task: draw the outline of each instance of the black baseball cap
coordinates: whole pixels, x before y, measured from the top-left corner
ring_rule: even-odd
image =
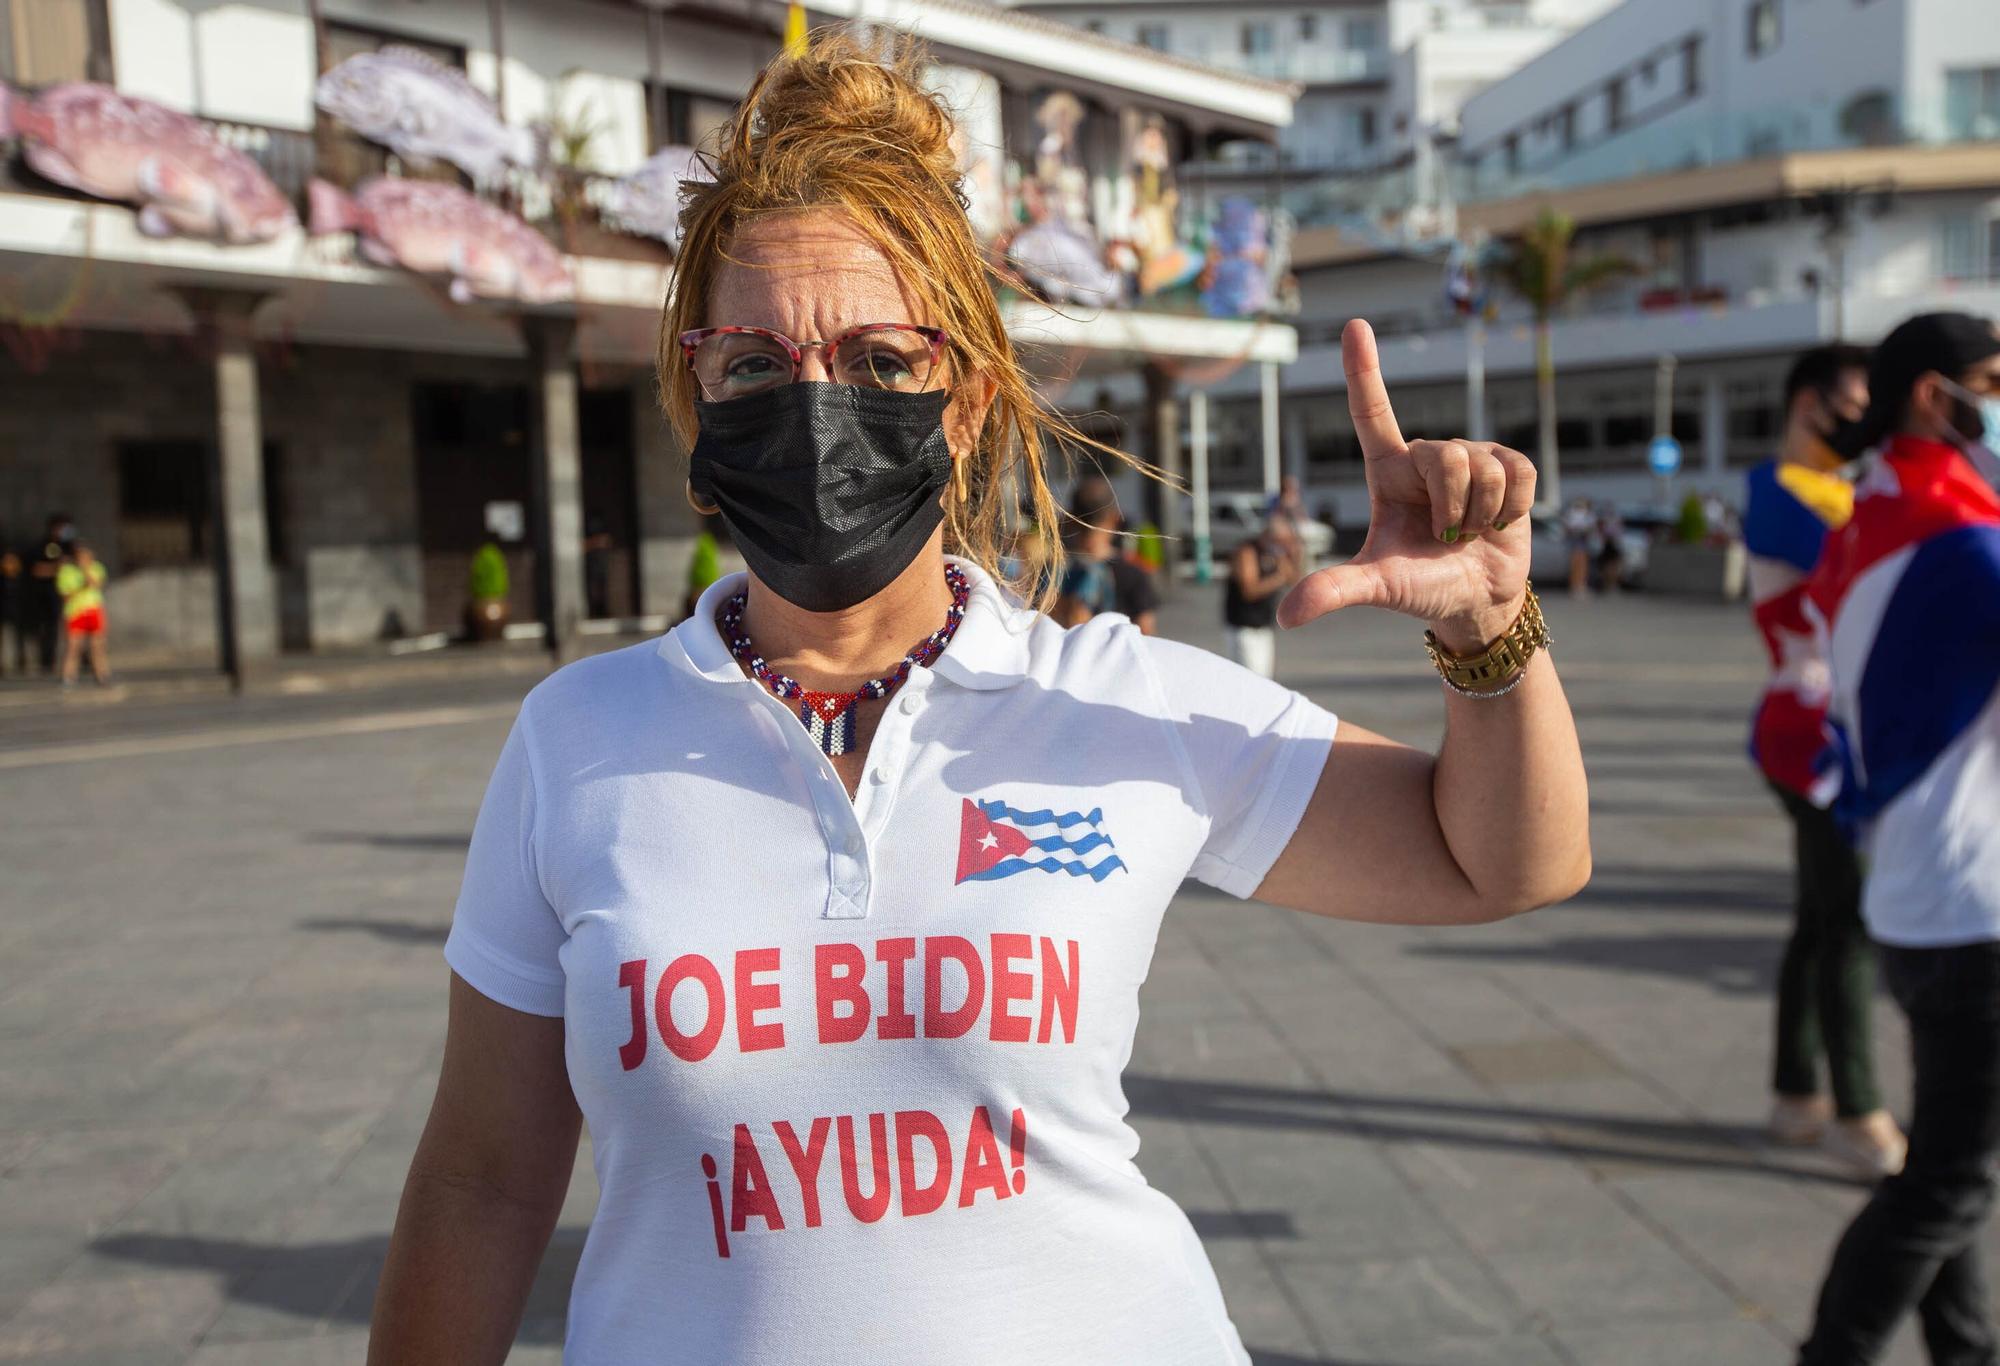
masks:
[[[1896,326],[1875,349],[1869,368],[1869,406],[1857,426],[1840,434],[1844,454],[1857,455],[1886,439],[1901,420],[1911,388],[1923,374],[1934,372],[1953,378],[2000,351],[2000,328],[1992,320],[1963,312],[1939,312],[1917,315]]]

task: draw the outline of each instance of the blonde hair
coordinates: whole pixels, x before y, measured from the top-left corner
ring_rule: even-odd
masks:
[[[1001,553],[1014,531],[1008,505],[1017,487],[1026,493],[1034,525],[1055,528],[1062,518],[1043,468],[1046,454],[1087,446],[1149,473],[1150,466],[1087,435],[1039,402],[1002,320],[993,285],[1018,283],[988,262],[975,238],[960,185],[952,116],[922,84],[923,52],[915,42],[901,38],[881,57],[838,28],[816,31],[803,55],[778,57],[760,73],[716,150],[704,156],[711,179],[684,187],[681,240],[662,317],[657,359],[662,406],[681,440],[691,446],[697,433],[694,404],[700,392],[677,343],[680,333],[704,326],[716,269],[738,231],[754,216],[823,207],[845,213],[887,258],[903,285],[946,333],[954,378],[983,377],[996,387],[974,450],[962,463],[967,498],[946,493],[945,545],[999,578]],[[1061,547],[1051,545],[1048,559],[1011,585],[1024,596],[1051,601],[1060,582]]]

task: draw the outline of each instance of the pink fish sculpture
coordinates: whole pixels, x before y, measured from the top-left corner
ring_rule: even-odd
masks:
[[[253,158],[223,142],[212,127],[202,121],[94,82],[53,85],[31,98],[0,85],[0,141],[19,138],[28,166],[47,179],[97,198],[137,205],[139,229],[152,237],[183,235],[239,245],[270,241],[298,224],[294,208]]]
[[[494,182],[509,165],[530,169],[540,161],[544,142],[534,130],[507,125],[492,100],[459,70],[409,47],[391,46],[347,58],[318,78],[314,102],[366,138],[378,142],[405,159],[425,163],[441,158],[458,166],[483,186]]]
[[[351,197],[319,178],[309,184],[309,232],[315,236],[355,231],[361,254],[373,263],[450,277],[450,297],[462,304],[476,297],[547,303],[573,298],[574,284],[566,262],[550,241],[519,218],[481,200],[457,185],[436,181],[383,177],[366,180]]]

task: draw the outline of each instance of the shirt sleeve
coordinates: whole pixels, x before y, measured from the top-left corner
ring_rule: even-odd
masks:
[[[507,739],[483,799],[470,844],[466,868],[443,956],[452,969],[482,994],[503,1005],[531,1014],[556,1017],[564,1015],[565,979],[558,955],[568,936],[557,913],[543,891],[536,867],[536,794],[525,710]]]
[[[1335,716],[1301,695],[1213,653],[1160,637],[1143,637],[1140,642],[1186,768],[1191,800],[1209,823],[1206,837],[1190,871],[1195,878],[1241,898],[1252,895],[1291,839],[1323,771],[1337,727]]]

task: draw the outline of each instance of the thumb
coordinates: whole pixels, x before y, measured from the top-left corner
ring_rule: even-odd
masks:
[[[1279,625],[1291,628],[1346,607],[1383,605],[1386,599],[1384,582],[1373,563],[1351,561],[1316,571],[1295,585],[1278,607]]]

